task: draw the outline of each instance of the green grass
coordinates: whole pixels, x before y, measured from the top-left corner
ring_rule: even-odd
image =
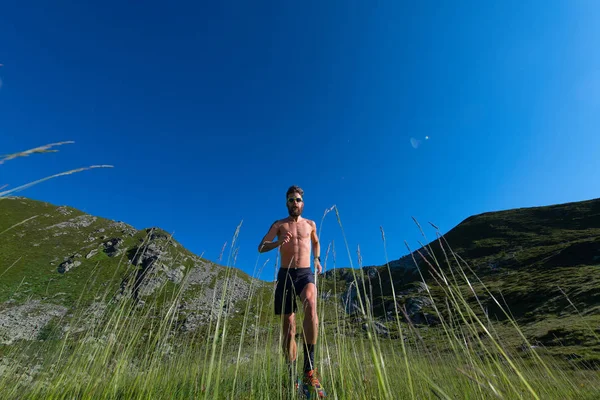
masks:
[[[183,297],[182,286],[165,285],[154,301],[137,308],[127,297],[112,303],[100,323],[82,332],[60,336],[56,331],[57,323],[44,328],[38,342],[23,342],[3,350],[3,359],[11,362],[0,378],[0,390],[6,398],[69,399],[73,398],[140,399],[152,398],[163,399],[213,398],[224,399],[274,399],[295,398],[288,390],[286,369],[280,344],[279,320],[272,314],[272,292],[259,285],[252,286],[248,300],[236,306],[242,308],[239,319],[226,318],[223,314],[213,315],[208,325],[193,333],[183,333],[174,329],[178,316],[178,307]],[[597,371],[583,365],[563,363],[530,345],[515,320],[509,316],[500,324],[486,320],[485,314],[470,305],[463,286],[471,281],[469,268],[458,260],[446,271],[433,262],[434,277],[443,283],[437,288],[445,293],[443,301],[432,298],[442,327],[421,327],[405,323],[401,314],[389,325],[400,330],[404,341],[380,337],[372,328],[375,317],[370,312],[370,291],[363,286],[361,300],[365,313],[357,316],[369,326],[366,330],[358,328],[353,317],[346,316],[337,301],[319,302],[320,333],[317,351],[317,367],[330,398],[349,399],[496,398],[593,399],[600,389]],[[228,288],[237,272],[229,267],[222,277],[221,291],[214,296],[214,304],[226,305],[229,298]],[[336,290],[337,286],[322,278],[319,290]],[[591,341],[596,334],[582,323],[581,331]],[[26,365],[38,365],[32,378],[28,380]],[[471,293],[483,300],[486,285],[478,281],[481,291]],[[527,351],[515,351],[515,343],[528,344]],[[540,322],[534,334],[540,335],[546,329]],[[563,324],[577,324],[577,315]],[[298,316],[298,328],[301,333],[301,311]],[[74,316],[85,320],[84,314]]]
[[[218,326],[215,318],[206,334],[177,334],[171,330],[181,292],[170,291],[172,308],[162,308],[158,316],[153,316],[153,305],[138,309],[129,301],[123,301],[107,312],[102,323],[78,335],[55,339],[50,327],[44,342],[22,342],[3,357],[10,360],[22,358],[27,351],[40,365],[33,381],[23,379],[23,368],[15,362],[0,379],[0,390],[6,398],[70,399],[75,398],[170,398],[276,399],[291,398],[285,390],[286,371],[279,343],[278,320],[268,312],[262,313],[257,325],[262,329],[244,330],[248,337],[244,339],[222,319]],[[597,372],[580,368],[565,368],[550,358],[502,354],[502,338],[519,336],[515,329],[506,327],[500,336],[493,330],[480,339],[475,333],[486,327],[461,300],[460,294],[448,285],[448,295],[455,302],[453,312],[454,321],[445,320],[447,333],[403,325],[407,346],[403,350],[398,341],[355,330],[351,323],[330,305],[320,304],[321,330],[316,363],[331,399],[427,398],[593,398],[600,388]],[[254,291],[248,303],[270,311],[272,298],[258,297]],[[227,294],[224,290],[215,301],[227,302]],[[410,373],[413,392],[411,396],[407,379]],[[247,328],[250,321],[244,320],[242,328]],[[246,310],[245,316],[255,316]]]

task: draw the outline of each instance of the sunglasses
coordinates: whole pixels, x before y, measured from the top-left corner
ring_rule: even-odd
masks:
[[[298,197],[296,198],[289,198],[288,201],[290,203],[294,203],[294,201],[297,203],[301,203],[303,201],[302,198]]]

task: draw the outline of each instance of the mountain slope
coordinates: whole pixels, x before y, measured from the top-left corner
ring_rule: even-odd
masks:
[[[19,338],[35,338],[54,317],[67,317],[74,308],[104,309],[110,300],[124,296],[131,296],[140,307],[149,300],[158,305],[172,298],[173,294],[181,290],[181,325],[184,330],[193,330],[202,325],[215,310],[215,293],[221,293],[225,274],[231,273],[228,289],[228,312],[235,312],[235,305],[246,299],[251,283],[262,288],[263,282],[251,279],[246,273],[215,264],[193,254],[184,248],[165,232],[157,228],[138,230],[126,224],[92,216],[69,207],[59,207],[43,202],[14,197],[0,199],[0,342],[7,343]]]
[[[469,217],[444,235],[444,239],[448,242],[454,251],[471,262],[472,266],[481,270],[492,269],[499,267],[542,266],[546,267],[597,263],[600,259],[600,247],[598,243],[600,236],[600,199],[541,207],[523,208],[504,211],[485,213]],[[391,267],[414,266],[411,254],[389,263]],[[436,250],[441,249],[435,240],[428,244]]]
[[[444,235],[410,254],[389,263],[390,269],[385,266],[365,267],[359,275],[359,283],[352,285],[352,275],[346,270],[335,270],[328,273],[329,279],[345,290],[342,300],[346,302],[348,312],[359,314],[358,290],[368,299],[374,315],[381,321],[393,321],[395,309],[404,310],[403,320],[436,327],[441,321],[433,306],[438,303],[441,318],[452,318],[445,306],[448,295],[447,285],[453,285],[463,294],[469,305],[484,319],[508,325],[509,316],[517,322],[530,342],[545,347],[553,354],[600,366],[600,207],[600,199],[586,201],[542,207],[526,208],[480,214],[468,218]],[[516,348],[524,344],[517,338],[513,344]],[[440,272],[444,273],[448,283],[438,276]],[[428,297],[427,290],[431,293],[434,302]]]
[[[470,217],[444,235],[442,241],[465,260],[480,278],[491,287],[502,291],[515,317],[536,317],[531,313],[559,312],[567,306],[568,302],[562,291],[569,288],[568,296],[582,312],[600,305],[600,199],[542,207],[525,208],[482,214]],[[391,266],[406,264],[406,260],[414,257],[427,275],[429,271],[421,256],[427,256],[429,249],[420,249],[413,254],[391,263]],[[440,261],[444,259],[440,240],[429,242],[428,246]],[[499,318],[506,317],[493,308],[491,312]]]

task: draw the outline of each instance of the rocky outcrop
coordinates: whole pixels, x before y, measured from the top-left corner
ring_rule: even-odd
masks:
[[[176,284],[180,284],[184,276],[185,267],[183,266],[179,266],[179,267],[172,269],[167,270],[166,273],[167,279]]]
[[[236,307],[236,303],[242,300],[248,299],[250,292],[250,283],[236,276],[231,276],[227,283],[227,289],[225,293],[225,279],[217,280],[215,276],[214,287],[203,285],[200,294],[182,303],[181,309],[185,310],[186,316],[181,327],[183,331],[194,331],[199,327],[209,322],[211,318],[216,318],[221,314],[224,316],[229,316],[243,311]]]
[[[64,215],[69,215],[73,213],[73,210],[65,206],[60,206],[56,208],[56,212],[61,214]]]
[[[98,253],[100,251],[97,249],[93,249],[86,255],[86,259],[89,259]]]
[[[70,219],[67,221],[52,225],[45,228],[46,230],[53,229],[70,229],[68,228],[75,229],[84,228],[88,227],[97,221],[97,217],[86,214]]]
[[[108,225],[108,229],[111,229],[118,230],[122,233],[127,236],[134,236],[138,231],[134,228],[132,226],[120,221],[113,221]]]
[[[66,273],[74,268],[78,267],[82,264],[81,261],[75,260],[73,258],[69,258],[69,259],[60,264],[57,270],[58,272],[62,274]]]
[[[0,344],[10,344],[18,340],[29,340],[36,339],[47,325],[53,318],[59,318],[64,316],[67,311],[66,307],[45,303],[37,300],[18,305],[12,305],[9,303],[0,304]]]
[[[184,272],[181,270],[171,272],[167,276],[167,272],[172,270],[170,266],[173,258],[169,253],[170,240],[167,236],[150,228],[144,245],[128,250],[127,255],[130,262],[138,268],[134,279],[133,286],[130,286],[130,279],[126,278],[122,284],[122,289],[128,288],[132,290],[132,295],[136,300],[153,294],[156,290],[164,285],[168,279],[176,279]]]
[[[435,325],[439,323],[439,318],[434,314],[426,312],[426,309],[432,307],[433,303],[429,297],[423,296],[414,296],[407,299],[404,305],[404,309],[405,315],[411,323],[418,324]]]
[[[113,238],[103,243],[102,245],[104,248],[104,252],[110,257],[114,257],[121,254],[122,253],[121,248],[121,247],[123,243],[123,239],[119,238]]]

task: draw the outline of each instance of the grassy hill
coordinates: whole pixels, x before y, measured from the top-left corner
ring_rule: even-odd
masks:
[[[600,363],[600,261],[600,199],[586,202],[490,213],[470,217],[451,231],[405,257],[385,265],[359,269],[337,268],[318,280],[320,330],[317,365],[333,398],[594,398],[600,388],[596,373]],[[272,284],[254,279],[237,269],[218,265],[191,253],[160,228],[138,230],[124,223],[94,217],[77,210],[22,198],[0,198],[0,390],[11,398],[289,398],[283,389],[286,377],[280,341],[279,321],[272,313]],[[299,312],[297,340],[301,341],[302,310]]]
[[[219,297],[214,294],[221,292],[225,275],[231,275],[227,310],[230,314],[243,309],[252,282],[262,288],[263,283],[253,279],[240,270],[215,264],[189,252],[168,234],[159,228],[138,230],[126,224],[89,215],[69,207],[59,207],[43,202],[22,198],[0,198],[0,309],[4,316],[0,317],[0,342],[10,342],[16,338],[35,338],[43,331],[46,324],[57,317],[62,317],[62,323],[67,323],[74,309],[104,309],[110,302],[125,296],[132,297],[138,307],[150,301],[158,308],[177,293],[181,296],[180,323],[185,330],[193,330],[204,324],[215,311]]]
[[[386,322],[392,321],[396,308],[403,310],[402,321],[440,327],[440,318],[448,320],[453,317],[446,307],[433,308],[432,304],[444,305],[450,294],[449,286],[462,295],[469,306],[476,310],[481,317],[493,322],[501,329],[515,321],[531,344],[563,359],[578,362],[593,368],[600,368],[600,233],[600,199],[542,207],[525,208],[480,214],[468,218],[450,231],[409,254],[384,266],[364,267],[353,290],[361,289],[376,319]],[[345,270],[329,272],[330,279],[336,279],[338,287],[349,287],[354,277]],[[525,346],[522,338],[507,337],[505,342],[515,349]],[[345,296],[354,299],[354,311],[358,310],[357,294]],[[427,284],[427,291],[422,284],[423,279]]]

